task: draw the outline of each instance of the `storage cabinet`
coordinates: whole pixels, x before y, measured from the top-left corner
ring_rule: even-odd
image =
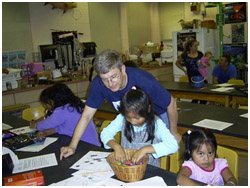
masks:
[[[19,104],[26,104],[30,106],[30,107],[37,106],[41,105],[39,101],[39,97],[41,93],[43,90],[52,85],[49,85],[45,86],[40,86],[31,88],[8,91],[2,93],[2,106],[5,106]],[[80,81],[65,82],[75,95],[81,98],[85,98],[86,96],[89,85],[89,81],[85,80],[78,80]]]
[[[171,64],[169,64],[164,66],[148,69],[144,69],[153,75],[156,79],[156,80],[161,81],[173,81],[173,65]]]

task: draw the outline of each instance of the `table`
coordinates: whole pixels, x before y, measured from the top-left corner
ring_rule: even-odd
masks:
[[[247,112],[247,110],[243,110],[223,107],[219,106],[198,104],[186,102],[177,102],[177,107],[185,109],[193,109],[188,111],[180,111],[178,117],[178,132],[182,135],[188,130],[198,128],[192,124],[205,119],[210,119],[227,122],[233,123],[233,125],[222,131],[216,130],[211,129],[215,136],[218,144],[232,147],[245,150],[248,150],[248,118],[238,116]],[[105,102],[99,107],[95,117],[103,119],[113,120],[118,113],[115,109],[108,104],[110,103]]]
[[[230,107],[230,103],[232,100],[233,105],[232,107],[236,108],[236,104],[242,104],[242,103],[246,105],[248,100],[247,95],[243,93],[236,89],[230,92],[221,92],[211,91],[211,89],[217,88],[213,85],[209,84],[205,84],[205,87],[201,88],[194,88],[191,83],[175,82],[160,82],[160,83],[163,87],[169,91],[174,98],[181,98],[190,99],[203,100],[220,103],[223,103],[225,107]]]
[[[239,116],[248,112],[247,110],[243,110],[223,107],[211,105],[207,105],[197,104],[185,102],[177,102],[177,106],[182,109],[193,109],[189,111],[180,111],[178,119],[178,130],[180,134],[184,134],[188,130],[198,128],[192,124],[205,119],[209,119],[221,121],[231,123],[233,123],[233,125],[227,128],[222,131],[216,130],[211,129],[215,136],[218,144],[232,147],[245,150],[248,150],[248,118],[241,117]]]
[[[15,152],[19,159],[36,156],[52,153],[55,153],[57,159],[58,165],[46,168],[42,168],[43,175],[45,180],[45,186],[65,179],[71,177],[71,174],[77,170],[69,169],[73,164],[81,158],[89,151],[110,151],[103,148],[95,146],[82,141],[79,142],[77,149],[75,154],[71,156],[60,161],[59,156],[60,158],[60,148],[63,146],[69,145],[70,141],[71,141],[71,137],[63,135],[54,134],[53,137],[58,137],[58,140],[44,149],[39,152]],[[176,174],[167,171],[160,168],[155,167],[151,165],[147,165],[147,169],[146,170],[144,179],[149,178],[155,176],[159,176],[163,178],[167,185],[176,185]],[[26,126],[28,125],[28,122],[16,117],[6,114],[8,115],[3,115],[3,122],[8,124],[16,128]],[[6,174],[2,177],[10,176],[12,174]]]
[[[235,87],[237,88],[231,92],[232,99],[231,102],[232,108],[236,108],[238,104],[239,105],[244,105],[248,106],[248,94],[247,94],[240,90],[241,88],[244,89],[248,90],[249,89],[244,87],[246,86],[237,86],[239,87]]]

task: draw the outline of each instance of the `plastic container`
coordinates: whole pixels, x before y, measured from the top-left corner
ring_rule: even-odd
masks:
[[[200,88],[204,87],[205,83],[204,82],[205,78],[201,76],[194,76],[190,78],[192,79],[191,80],[193,84],[194,89],[195,88]]]

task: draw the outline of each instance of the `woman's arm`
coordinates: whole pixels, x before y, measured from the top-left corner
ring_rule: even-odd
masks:
[[[182,67],[182,62],[185,60],[180,56],[178,56],[178,58],[175,63],[178,68],[182,70],[185,74],[186,76],[187,74],[186,68],[185,70],[183,66]]]

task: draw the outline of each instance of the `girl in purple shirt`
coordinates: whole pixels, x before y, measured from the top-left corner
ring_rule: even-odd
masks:
[[[40,96],[40,101],[44,106],[47,112],[46,118],[34,124],[31,124],[31,128],[36,128],[38,131],[37,136],[38,140],[43,138],[54,133],[56,133],[70,136],[72,137],[75,128],[83,110],[84,104],[81,99],[74,95],[72,91],[68,87],[68,86],[62,83],[59,83],[43,90]],[[81,138],[81,140],[97,146],[101,146],[96,129],[95,125],[92,120],[91,120],[87,127],[86,131],[84,133]]]
[[[185,146],[184,153],[184,162],[182,165],[182,167],[177,176],[177,183],[180,185],[186,185],[190,186],[201,185],[192,180],[211,185],[221,186],[226,185],[236,185],[236,180],[229,169],[226,159],[215,158],[217,147],[217,143],[215,138],[212,133],[205,130],[200,130],[196,129],[198,130],[189,131],[183,135],[184,137],[184,142]]]

